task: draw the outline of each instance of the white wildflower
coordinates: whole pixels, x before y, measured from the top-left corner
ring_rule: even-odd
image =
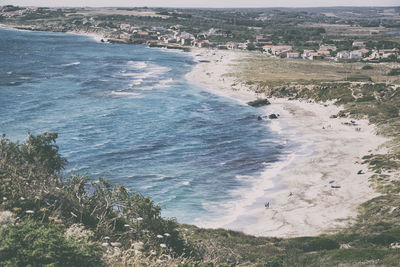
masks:
[[[164,237],[161,235],[157,235],[157,238],[162,239]]]
[[[29,214],[34,214],[34,211],[32,210],[27,210],[26,213]]]
[[[166,248],[167,247],[166,244],[160,244],[161,249],[162,248]]]
[[[170,237],[170,234],[168,233],[164,233],[164,236],[169,237]]]

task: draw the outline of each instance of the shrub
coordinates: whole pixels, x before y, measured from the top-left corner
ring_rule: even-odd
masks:
[[[295,238],[290,241],[290,245],[291,245],[296,248],[300,249],[306,252],[316,251],[327,250],[331,250],[340,248],[340,244],[336,241],[332,239],[325,237],[302,237],[298,238]]]
[[[396,76],[400,75],[400,68],[393,68],[395,69],[391,69],[388,73],[387,75],[390,76]]]
[[[356,99],[356,102],[363,102],[374,101],[375,99],[375,97],[373,96],[366,96]]]
[[[378,235],[374,236],[370,238],[370,242],[375,244],[378,245],[382,245],[387,246],[394,242],[400,242],[400,229],[398,228],[394,228],[396,229],[393,229],[386,231],[383,232]]]
[[[38,223],[30,220],[22,223],[17,226],[8,226],[0,230],[0,265],[5,266],[104,266],[101,256],[101,250],[93,243],[89,243],[79,242],[72,239],[68,239],[58,227],[50,225]]]
[[[369,65],[366,65],[362,67],[362,70],[372,70],[373,68],[373,67]]]

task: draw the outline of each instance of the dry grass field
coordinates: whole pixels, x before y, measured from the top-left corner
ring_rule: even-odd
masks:
[[[275,86],[294,82],[302,84],[309,84],[317,82],[338,81],[370,81],[380,83],[382,82],[394,84],[400,84],[400,76],[388,76],[389,71],[394,68],[400,68],[400,63],[377,63],[349,62],[339,62],[324,60],[314,61],[298,59],[279,59],[262,54],[248,53],[248,56],[238,62],[239,67],[238,72],[232,75],[237,76],[239,80],[248,84],[260,84],[268,86]],[[368,65],[373,69],[362,69]]]

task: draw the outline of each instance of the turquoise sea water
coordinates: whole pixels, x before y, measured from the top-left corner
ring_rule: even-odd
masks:
[[[281,137],[268,129],[268,121],[258,121],[259,110],[212,94],[186,80],[185,76],[196,64],[189,54],[137,46],[98,43],[88,37],[68,34],[18,31],[0,28],[0,133],[4,133],[13,140],[24,140],[28,132],[35,134],[46,132],[59,132],[60,153],[69,161],[64,175],[87,172],[91,177],[101,176],[115,183],[127,185],[131,191],[138,191],[151,197],[162,206],[164,216],[175,217],[181,222],[191,223],[226,214],[223,203],[241,199],[241,192],[252,186],[245,177],[257,177],[263,169],[284,157],[290,149],[290,143],[282,144]]]

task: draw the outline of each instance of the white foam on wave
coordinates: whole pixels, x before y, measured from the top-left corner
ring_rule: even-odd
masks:
[[[136,69],[136,72],[132,72],[132,69],[123,70],[119,72],[117,76],[127,77],[132,79],[129,85],[128,85],[130,89],[141,90],[151,90],[155,88],[163,88],[174,81],[172,78],[165,79],[161,79],[156,85],[148,86],[143,86],[143,82],[150,82],[157,81],[160,77],[166,73],[171,70],[170,68],[142,61],[129,61],[128,65]],[[144,70],[140,72],[137,70]]]
[[[168,79],[161,80],[156,86],[157,88],[161,88],[166,87],[170,84],[174,82],[174,80],[172,78],[168,78]]]
[[[275,163],[267,164],[265,170],[260,175],[255,177],[242,175],[235,178],[240,182],[249,186],[240,186],[240,188],[232,190],[228,193],[234,199],[226,202],[206,202],[202,203],[202,206],[217,216],[213,216],[209,221],[202,218],[195,222],[195,224],[201,227],[212,228],[219,228],[221,227],[236,230],[241,230],[247,226],[246,217],[250,219],[253,210],[260,208],[257,206],[263,205],[266,201],[273,202],[273,199],[269,199],[266,192],[273,191],[277,185],[275,181],[279,178],[279,173],[294,163],[297,158],[296,153],[292,153],[285,158]]]
[[[63,66],[67,67],[76,65],[80,65],[81,64],[78,60],[78,62],[68,63],[70,64],[64,64]]]
[[[111,94],[111,95],[118,96],[126,96],[136,98],[140,98],[142,97],[141,94],[133,92],[116,91],[112,91]]]
[[[143,69],[147,67],[148,66],[146,62],[142,61],[128,61],[127,65],[136,69]]]

